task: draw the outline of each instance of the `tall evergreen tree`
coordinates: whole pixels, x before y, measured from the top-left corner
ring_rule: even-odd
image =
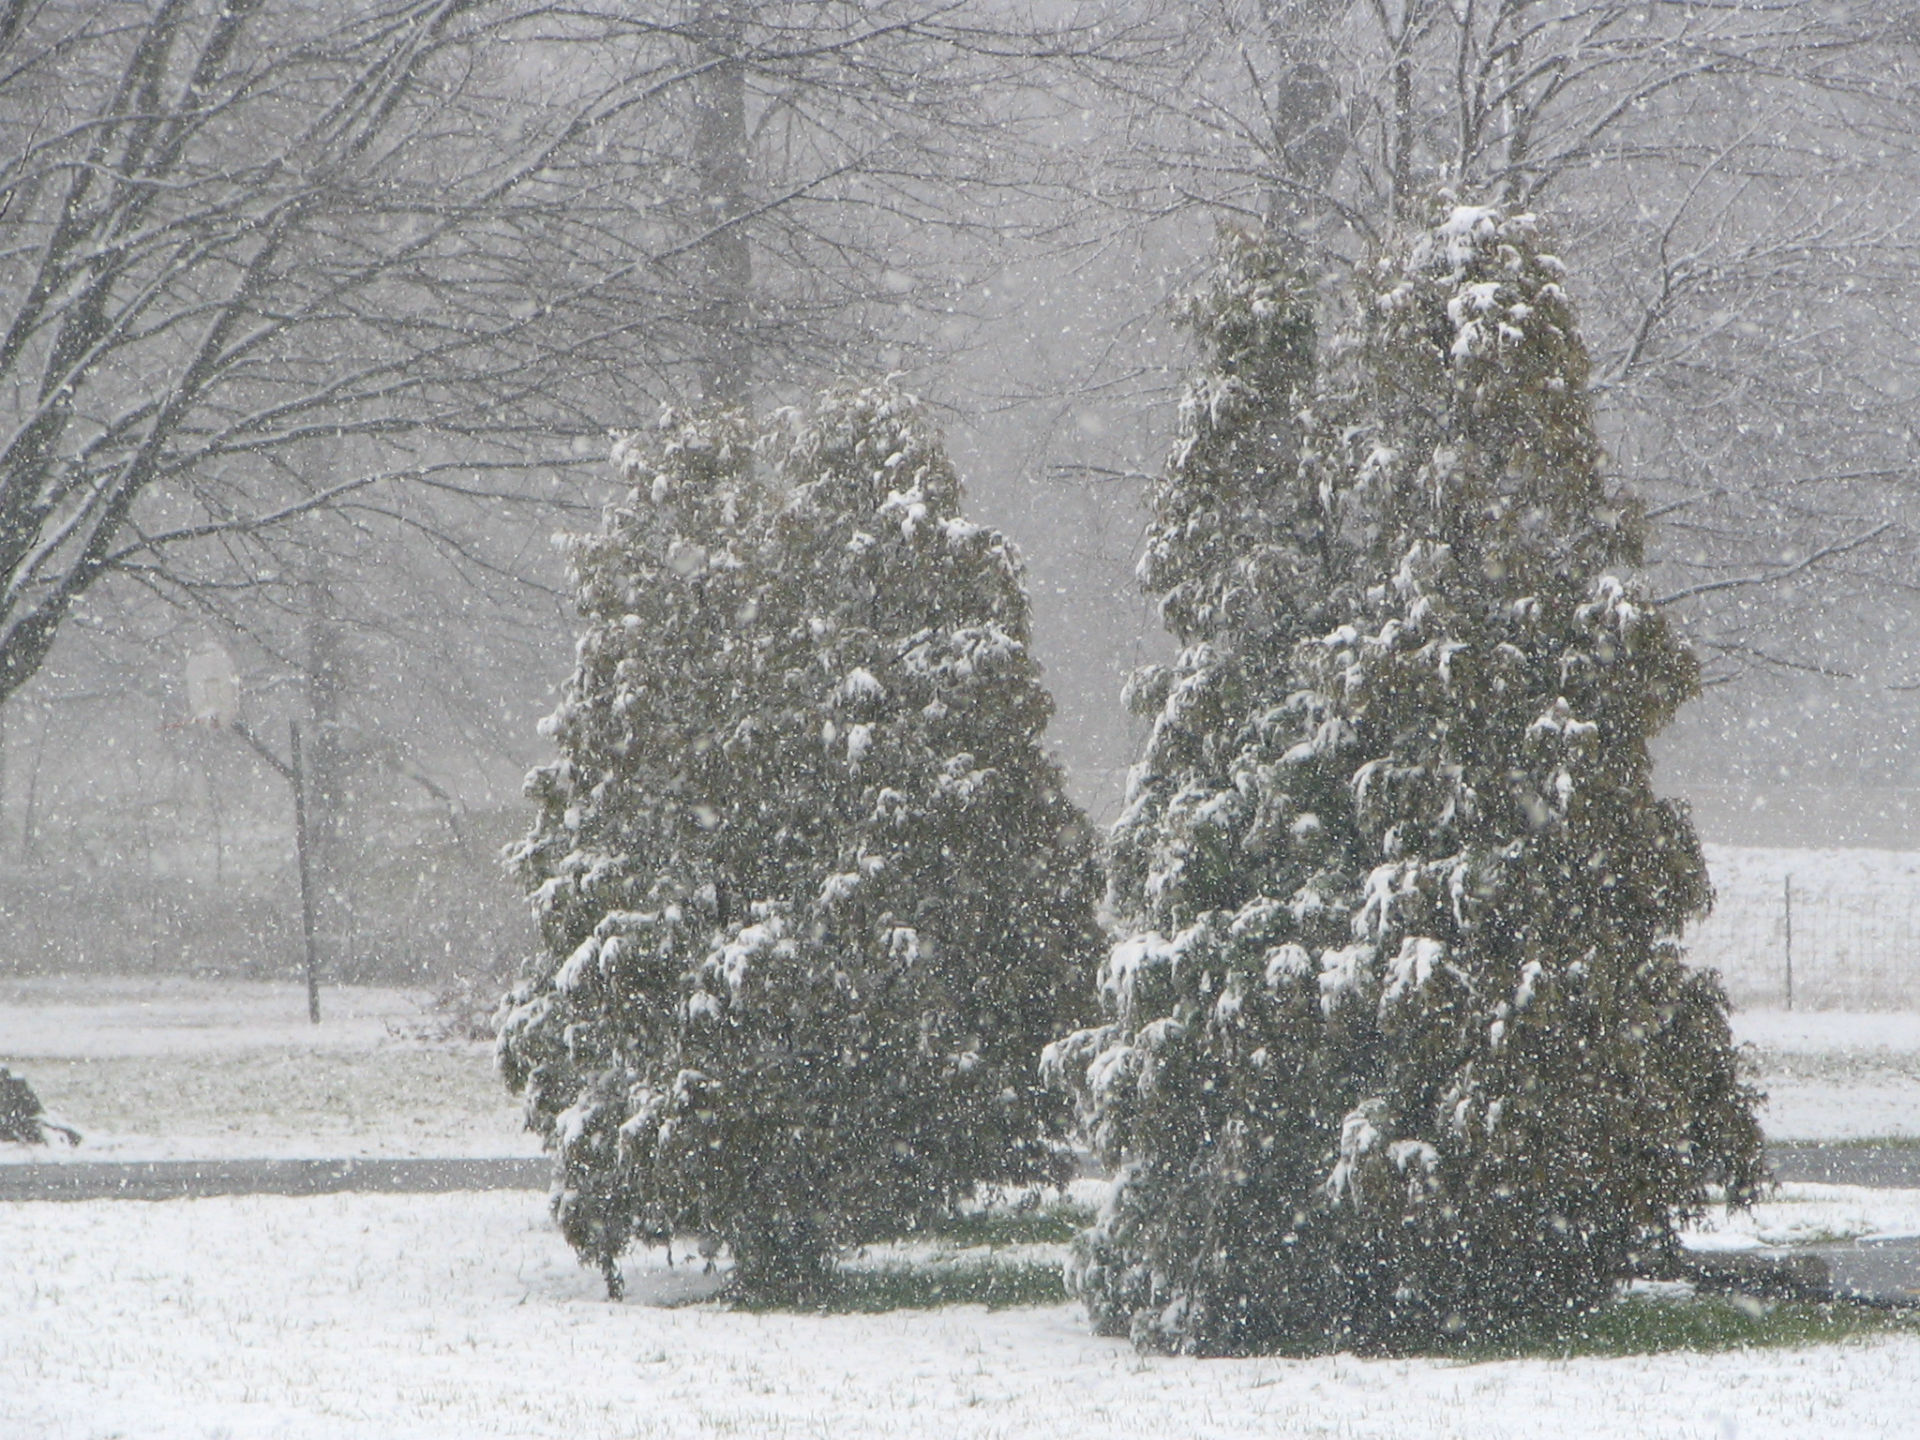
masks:
[[[547,947],[509,998],[500,1047],[505,1070],[558,1159],[555,1208],[574,1247],[617,1283],[616,1257],[632,1237],[694,1231],[730,1247],[740,1288],[763,1296],[817,1292],[839,1247],[914,1224],[984,1181],[1032,1181],[1058,1172],[1061,1102],[1039,1083],[1032,1057],[1075,1020],[1094,938],[1092,838],[1040,743],[1051,708],[1028,648],[1027,609],[1012,548],[959,514],[960,484],[933,430],[910,399],[887,389],[842,390],[757,438],[769,483],[756,482],[752,438],[737,417],[678,422],[660,446],[621,449],[634,495],[575,556],[586,631],[578,669],[552,725],[563,757],[532,778],[542,813],[516,861],[545,926]]]
[[[1079,1281],[1098,1317],[1149,1342],[1211,1352],[1285,1344],[1403,1344],[1500,1329],[1599,1303],[1637,1258],[1659,1255],[1716,1183],[1748,1199],[1760,1173],[1752,1094],[1738,1082],[1718,981],[1685,969],[1676,937],[1710,899],[1700,849],[1683,810],[1653,795],[1647,744],[1696,685],[1693,659],[1617,568],[1638,561],[1637,514],[1604,488],[1587,395],[1586,360],[1556,261],[1532,217],[1459,206],[1368,275],[1307,424],[1292,515],[1313,517],[1295,536],[1327,559],[1316,595],[1273,628],[1291,645],[1258,746],[1236,743],[1247,784],[1212,806],[1214,869],[1232,882],[1198,894],[1169,865],[1152,874],[1102,977],[1114,1023],[1055,1047],[1054,1062],[1080,1089],[1110,1158],[1125,1164],[1113,1207],[1086,1244]]]
[[[1157,493],[1140,578],[1183,648],[1173,666],[1144,669],[1129,686],[1129,704],[1155,719],[1144,757],[1130,774],[1126,807],[1109,840],[1109,906],[1122,936],[1099,975],[1108,1024],[1081,1032],[1047,1052],[1050,1072],[1077,1088],[1096,1149],[1117,1176],[1109,1208],[1081,1244],[1069,1277],[1101,1330],[1166,1345],[1223,1326],[1208,1310],[1272,1288],[1261,1268],[1285,1255],[1278,1241],[1323,1149],[1312,1053],[1318,1018],[1311,983],[1275,969],[1278,941],[1339,940],[1331,910],[1300,922],[1282,913],[1288,899],[1314,884],[1337,890],[1344,875],[1335,849],[1313,850],[1289,830],[1297,819],[1281,756],[1294,742],[1292,647],[1328,619],[1328,587],[1338,559],[1315,498],[1300,490],[1301,411],[1310,396],[1315,362],[1314,298],[1285,246],[1238,230],[1222,230],[1216,266],[1182,311],[1204,362],[1182,396],[1179,441]],[[1306,952],[1284,951],[1288,963],[1305,975]]]

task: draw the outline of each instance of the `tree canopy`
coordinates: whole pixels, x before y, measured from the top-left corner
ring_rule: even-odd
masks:
[[[1220,704],[1198,683],[1170,688],[1117,842],[1145,862],[1115,869],[1112,901],[1124,931],[1100,975],[1109,1021],[1053,1048],[1049,1065],[1077,1088],[1103,1153],[1120,1175],[1110,1208],[1085,1242],[1076,1281],[1099,1322],[1149,1343],[1207,1352],[1302,1344],[1403,1344],[1498,1331],[1599,1302],[1622,1274],[1671,1250],[1676,1229],[1722,1183],[1732,1201],[1752,1197],[1760,1172],[1752,1093],[1738,1082],[1718,981],[1683,966],[1677,935],[1711,896],[1686,811],[1654,795],[1647,743],[1696,687],[1695,661],[1632,582],[1612,572],[1637,558],[1638,514],[1604,485],[1565,270],[1530,214],[1451,204],[1366,273],[1354,329],[1336,348],[1301,424],[1296,489],[1268,511],[1275,541],[1326,560],[1283,616],[1209,642],[1242,659]],[[1178,726],[1201,765],[1167,766],[1161,737]],[[1221,376],[1203,372],[1191,393],[1217,391]]]
[[[576,1249],[609,1272],[630,1237],[696,1232],[730,1247],[739,1286],[762,1295],[816,1292],[841,1245],[914,1225],[986,1181],[1032,1181],[1059,1173],[1062,1103],[1039,1082],[1034,1057],[1081,1013],[1097,883],[1091,836],[1039,741],[1051,708],[1031,656],[1017,561],[1004,539],[961,516],[959,482],[930,425],[909,398],[882,388],[833,391],[811,412],[786,411],[759,441],[739,413],[673,419],[659,440],[621,443],[632,495],[574,554],[586,627],[577,671],[550,726],[562,757],[532,778],[541,818],[515,858],[547,940],[504,1010],[501,1059],[560,1164],[555,1207]]]

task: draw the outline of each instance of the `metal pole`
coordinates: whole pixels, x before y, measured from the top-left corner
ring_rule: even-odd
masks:
[[[1791,875],[1784,877],[1783,890],[1785,993],[1785,1008],[1790,1013],[1793,1008],[1792,927],[1792,900]]]
[[[291,768],[295,802],[296,850],[301,895],[309,1021],[317,1025],[321,1019],[317,976],[317,944],[315,907],[310,873],[307,810],[306,775],[300,730],[297,720],[290,720]]]

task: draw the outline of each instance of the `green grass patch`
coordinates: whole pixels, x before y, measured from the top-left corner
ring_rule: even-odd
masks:
[[[1060,1196],[1041,1204],[1000,1205],[943,1216],[875,1240],[934,1248],[933,1257],[910,1260],[890,1258],[883,1252],[836,1270],[824,1292],[814,1291],[799,1295],[755,1296],[731,1291],[723,1298],[734,1308],[753,1312],[776,1311],[830,1314],[869,1314],[973,1304],[997,1308],[1061,1304],[1068,1299],[1062,1272],[1065,1246],[1094,1220],[1093,1209]],[[1059,1247],[1060,1258],[1032,1255],[1032,1247]],[[1028,1252],[1016,1258],[992,1252],[1022,1247]]]
[[[992,1309],[1060,1304],[1068,1299],[1060,1264],[981,1260],[929,1266],[896,1265],[837,1271],[827,1292],[805,1300],[784,1302],[744,1296],[730,1297],[731,1308],[752,1312],[793,1311],[827,1314],[872,1314],[906,1310],[927,1310],[958,1305],[982,1305]]]
[[[1801,1347],[1834,1343],[1859,1336],[1889,1333],[1920,1334],[1920,1310],[1884,1308],[1844,1301],[1768,1303],[1737,1297],[1695,1295],[1682,1298],[1626,1296],[1590,1314],[1572,1317],[1554,1328],[1502,1342],[1464,1341],[1455,1353],[1468,1359],[1622,1357],[1672,1352],[1716,1352],[1753,1348]]]
[[[1066,1244],[1093,1222],[1093,1209],[1064,1199],[1041,1206],[1025,1209],[988,1209],[944,1216],[921,1229],[916,1236],[899,1237],[932,1239],[963,1248],[1043,1244]]]

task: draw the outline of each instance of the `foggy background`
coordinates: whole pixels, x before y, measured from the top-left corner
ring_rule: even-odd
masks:
[[[554,533],[589,528],[611,498],[610,433],[650,425],[663,406],[723,400],[770,410],[842,375],[896,374],[939,410],[976,519],[1013,536],[1025,557],[1057,748],[1080,804],[1110,822],[1145,732],[1118,699],[1128,671],[1171,650],[1131,573],[1189,353],[1168,312],[1224,222],[1277,226],[1329,285],[1324,334],[1340,323],[1333,285],[1436,187],[1538,207],[1557,236],[1594,361],[1594,393],[1617,477],[1653,515],[1647,579],[1700,651],[1708,684],[1662,743],[1659,781],[1720,845],[1919,849],[1920,574],[1911,519],[1919,349],[1920,29],[1899,4],[1552,4],[1459,11],[1445,3],[1110,0],[1110,4],[694,3],[656,7],[357,3],[153,6],[48,2],[6,8],[0,39],[0,562],[0,965],[289,975],[301,955],[289,785],[233,732],[194,723],[186,665],[216,645],[234,664],[242,724],[282,757],[295,719],[309,738],[325,977],[491,987],[531,942],[496,852],[530,820],[518,787],[571,662],[574,627]]]

